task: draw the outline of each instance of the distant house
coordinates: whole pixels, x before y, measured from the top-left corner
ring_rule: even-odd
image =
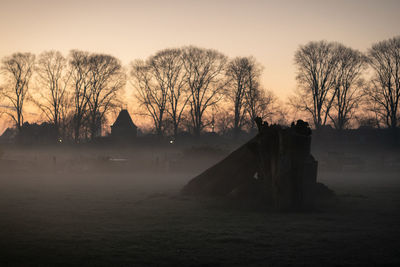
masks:
[[[57,129],[54,124],[50,123],[44,122],[40,124],[34,123],[31,124],[27,122],[25,122],[18,133],[17,138],[18,143],[27,145],[32,144],[54,144],[58,142],[58,133]]]
[[[116,120],[112,126],[111,127],[111,136],[116,139],[127,139],[136,138],[138,129],[136,125],[132,121],[131,117],[126,109],[122,109],[124,110],[121,110]]]

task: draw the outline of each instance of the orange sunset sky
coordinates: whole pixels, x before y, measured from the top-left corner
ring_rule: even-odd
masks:
[[[365,52],[374,42],[390,38],[400,33],[400,1],[392,0],[369,1],[355,0],[317,1],[311,0],[275,1],[237,0],[209,1],[161,1],[150,0],[144,1],[100,0],[96,1],[74,0],[65,1],[49,0],[0,0],[0,58],[16,52],[31,52],[38,54],[43,51],[52,49],[62,51],[66,56],[70,49],[78,49],[96,52],[108,53],[119,58],[125,66],[138,57],[143,59],[163,48],[191,45],[216,49],[230,57],[241,56],[253,56],[265,67],[262,79],[264,87],[273,91],[283,100],[296,88],[295,76],[296,70],[293,61],[294,53],[300,45],[312,40],[337,41]],[[0,120],[0,134],[8,123],[8,118],[2,116]],[[127,87],[127,98],[131,98],[133,92]]]

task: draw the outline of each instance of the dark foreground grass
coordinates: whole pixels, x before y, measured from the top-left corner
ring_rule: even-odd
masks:
[[[320,178],[338,193],[338,200],[311,213],[272,213],[254,209],[234,208],[226,202],[214,199],[198,199],[179,196],[179,190],[193,174],[118,174],[52,173],[42,174],[25,172],[2,175],[0,189],[0,266],[247,266],[312,265],[316,266],[349,265],[371,266],[385,264],[400,265],[400,187],[395,173],[383,175],[373,174],[322,174]],[[371,181],[365,183],[364,175],[369,177]]]

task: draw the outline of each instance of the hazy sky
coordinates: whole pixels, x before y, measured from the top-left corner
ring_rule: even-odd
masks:
[[[231,57],[252,55],[264,66],[263,85],[283,98],[289,94],[296,86],[295,77],[296,70],[293,64],[293,55],[298,46],[312,40],[337,41],[365,52],[372,43],[398,35],[400,31],[400,1],[339,0],[333,1],[312,0],[282,1],[231,0],[195,1],[132,1],[115,0],[111,1],[81,1],[34,0],[28,1],[10,0],[0,0],[0,58],[16,52],[30,52],[37,53],[51,49],[59,50],[66,55],[71,48],[111,54],[121,59],[126,65],[135,58],[145,58],[162,48],[190,45],[216,49]]]

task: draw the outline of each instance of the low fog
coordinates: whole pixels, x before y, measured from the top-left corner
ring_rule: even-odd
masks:
[[[248,205],[238,205],[226,199],[194,197],[182,195],[180,191],[191,179],[216,163],[247,141],[242,141],[213,144],[202,142],[180,144],[175,142],[152,145],[142,144],[103,146],[87,145],[29,146],[2,145],[1,150],[0,200],[1,264],[12,263],[16,266],[92,265],[97,266],[122,265],[167,266],[228,266],[304,264],[329,265],[354,264],[371,265],[375,263],[388,264],[399,263],[399,228],[400,182],[399,178],[400,158],[398,151],[390,147],[346,146],[328,147],[317,142],[312,145],[312,153],[318,162],[318,180],[335,192],[335,198],[323,203],[317,203],[315,210],[304,212],[273,212]]]

